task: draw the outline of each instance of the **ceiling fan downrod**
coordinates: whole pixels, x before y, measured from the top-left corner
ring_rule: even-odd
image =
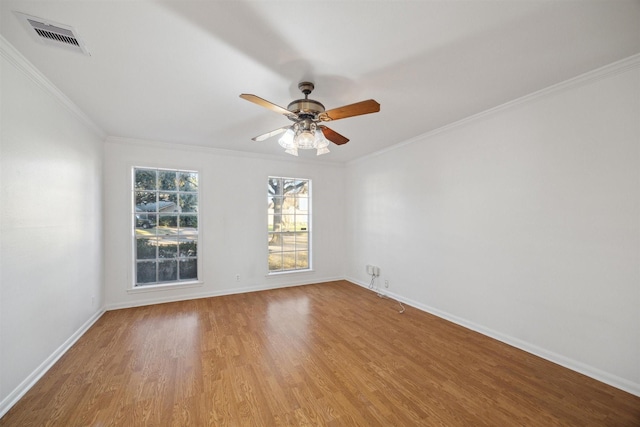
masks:
[[[308,95],[313,91],[315,87],[313,83],[309,82],[300,82],[298,85],[298,89],[305,95],[305,99],[308,99]]]

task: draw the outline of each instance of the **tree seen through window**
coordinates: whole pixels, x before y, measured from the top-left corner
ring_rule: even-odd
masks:
[[[310,203],[310,180],[293,178],[269,177],[267,189],[268,241],[268,258],[269,272],[278,272],[309,269],[310,265]]]
[[[134,206],[133,221],[135,240],[135,286],[141,286],[164,283],[198,280],[197,262],[198,254],[198,173],[190,171],[138,168],[134,168],[133,199]]]

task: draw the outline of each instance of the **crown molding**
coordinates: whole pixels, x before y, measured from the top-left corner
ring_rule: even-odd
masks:
[[[0,34],[0,56],[5,59],[17,69],[61,103],[65,108],[79,119],[84,124],[100,138],[104,140],[107,134],[97,125],[74,103],[48,79],[27,59],[10,43]]]
[[[352,165],[414,143],[420,142],[439,134],[449,132],[481,119],[514,107],[537,99],[555,94],[568,90],[625,72],[640,67],[640,54],[636,54],[626,58],[587,72],[559,83],[550,86],[488,109],[422,134],[418,135],[407,140],[351,161],[345,164]]]
[[[268,154],[217,148],[205,146],[157,141],[148,140],[124,137],[108,136],[105,141],[106,144],[111,144],[147,147],[151,148],[184,151],[212,154],[222,156],[259,159],[283,162],[291,162],[295,160],[295,164],[309,164],[333,167],[344,168],[346,164],[339,162],[332,162],[298,158],[291,158]]]

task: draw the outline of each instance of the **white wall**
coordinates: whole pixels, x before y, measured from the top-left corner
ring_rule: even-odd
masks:
[[[102,214],[101,209],[102,137],[67,100],[7,43],[0,38],[1,81],[0,144],[0,416],[11,406],[82,331],[100,315],[102,303]]]
[[[101,307],[112,308],[347,278],[368,285],[364,264],[378,264],[393,296],[640,395],[640,121],[640,72],[637,59],[633,67],[568,84],[414,140],[398,148],[343,166],[284,160],[198,148],[110,138],[103,148],[101,134],[12,48],[0,38],[1,67],[0,152],[0,415],[101,313]],[[130,167],[135,165],[199,170],[201,175],[202,287],[130,294]],[[313,179],[314,272],[266,277],[265,192],[267,175],[304,177]]]
[[[158,302],[217,295],[340,279],[344,277],[344,166],[314,163],[299,159],[294,160],[262,157],[192,146],[181,146],[108,137],[105,147],[105,296],[108,309]],[[200,172],[200,231],[199,251],[202,258],[200,277],[203,286],[138,293],[127,292],[131,282],[131,170],[132,166],[143,166],[195,170]],[[267,278],[267,235],[266,227],[267,179],[270,175],[312,179],[313,229],[313,272],[288,274]],[[240,274],[240,281],[236,281],[236,274]]]
[[[381,266],[381,282],[390,281],[390,291],[398,298],[640,395],[640,59],[636,57],[611,67],[414,140],[392,150],[349,164],[346,173],[347,192],[348,278],[362,285],[368,284],[365,263]]]

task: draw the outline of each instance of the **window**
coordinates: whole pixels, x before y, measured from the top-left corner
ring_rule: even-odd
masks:
[[[310,225],[311,221],[310,198],[310,180],[302,179],[275,177],[268,177],[267,211],[268,219],[268,257],[269,273],[302,270],[310,270]]]
[[[198,173],[192,171],[140,168],[133,168],[133,208],[132,220],[134,231],[135,287],[180,282],[192,282],[198,279],[197,263],[198,251]]]

